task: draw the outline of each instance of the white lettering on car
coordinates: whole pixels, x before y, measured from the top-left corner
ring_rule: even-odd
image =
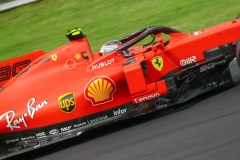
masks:
[[[59,133],[59,130],[57,129],[52,129],[52,130],[48,132],[52,135],[54,135]]]
[[[127,112],[127,109],[126,108],[122,109],[119,108],[116,112],[115,110],[113,111],[114,115],[115,116],[123,114]]]
[[[28,136],[30,137],[24,137],[20,139],[23,141],[25,141],[35,139],[35,136]]]
[[[215,67],[215,62],[211,62],[211,63],[204,65],[200,67],[200,72],[205,72],[203,71],[209,70]]]
[[[114,63],[114,58],[110,59],[106,61],[101,62],[97,64],[94,64],[92,67],[93,70],[99,68],[109,65]]]
[[[38,138],[46,137],[46,133],[44,132],[39,132],[41,133],[37,133],[36,136]]]
[[[5,113],[0,116],[0,120],[4,118],[5,117],[7,124],[7,126],[6,127],[11,129],[12,130],[13,130],[17,128],[21,128],[20,124],[23,123],[25,127],[28,127],[27,120],[26,122],[26,117],[31,117],[29,118],[34,119],[34,114],[35,116],[36,112],[47,104],[49,103],[45,100],[40,103],[36,105],[34,105],[36,98],[32,98],[28,101],[27,106],[27,112],[20,116],[16,118],[15,116],[16,114],[14,110],[11,110]]]
[[[160,94],[158,93],[157,93],[143,97],[139,98],[135,98],[135,103],[140,103],[154,99],[160,97]]]
[[[60,129],[62,133],[63,132],[68,131],[70,130],[72,126],[66,126],[68,127],[64,127]]]
[[[89,123],[87,124],[92,124],[98,122],[108,119],[108,118],[107,114],[106,116],[104,116],[90,120],[86,121]]]
[[[186,66],[184,65],[190,64],[194,62],[196,62],[196,56],[194,56],[184,59],[181,60],[180,63],[181,66]]]
[[[87,124],[86,122],[81,122],[83,123],[76,124],[75,123],[74,128],[81,127]]]
[[[21,141],[18,139],[20,138],[15,138],[17,139],[5,140],[6,145],[7,144],[17,142]]]

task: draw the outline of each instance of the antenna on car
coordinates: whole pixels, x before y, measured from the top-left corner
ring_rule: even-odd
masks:
[[[192,34],[192,32],[191,28],[189,29],[191,34]]]

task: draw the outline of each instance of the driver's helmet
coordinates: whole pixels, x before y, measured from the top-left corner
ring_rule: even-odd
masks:
[[[109,52],[122,45],[122,43],[118,40],[112,40],[107,42],[101,47],[100,51],[100,55],[103,55]]]

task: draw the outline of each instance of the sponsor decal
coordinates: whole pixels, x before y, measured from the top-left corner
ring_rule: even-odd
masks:
[[[14,138],[16,139],[6,140],[5,141],[6,144],[18,142],[21,140],[18,138]]]
[[[71,113],[76,107],[76,102],[74,97],[74,93],[72,92],[59,96],[61,97],[58,97],[58,102],[60,110],[67,113]]]
[[[11,67],[9,66],[3,66],[5,67],[1,67],[0,70],[0,81],[2,81],[10,79],[11,75]]]
[[[210,62],[212,63],[209,63],[200,67],[200,72],[202,72],[206,71],[215,67],[215,62]]]
[[[156,70],[161,71],[163,67],[163,58],[161,56],[157,56],[157,57],[152,58],[152,64]]]
[[[32,62],[29,60],[23,60],[25,61],[18,62],[13,64],[13,66],[6,66],[0,67],[0,82],[3,81],[7,80],[11,78],[11,76],[15,77],[16,76],[21,72],[23,72],[23,70]],[[27,71],[26,69],[25,71]]]
[[[37,141],[42,144],[43,143],[47,143],[49,141],[46,139],[42,139]]]
[[[113,110],[114,117],[115,116],[120,115],[126,113],[127,111],[127,109],[126,108],[122,109],[119,108],[118,110]]]
[[[39,143],[38,142],[35,142],[31,143],[25,143],[23,146],[23,148],[33,147],[39,145]]]
[[[16,152],[21,150],[22,148],[23,147],[20,146],[16,147],[8,149],[9,152]]]
[[[74,128],[76,128],[84,126],[88,123],[85,122],[81,122],[83,123],[75,124],[74,123]]]
[[[99,68],[109,65],[110,65],[114,63],[114,58],[107,60],[93,65],[92,68],[93,70]]]
[[[41,133],[37,133],[36,136],[38,138],[46,137],[46,133],[44,132],[39,132]]]
[[[156,93],[152,94],[145,96],[139,98],[139,97],[134,99],[134,101],[137,105],[137,103],[141,103],[147,101],[160,97],[160,94],[159,93]]]
[[[104,116],[97,118],[86,121],[89,123],[87,124],[92,124],[98,122],[108,119],[108,116],[106,115],[107,116]]]
[[[86,85],[84,94],[86,99],[90,100],[91,101],[93,106],[106,103],[112,101],[113,99],[113,95],[116,90],[116,86],[112,79],[108,78],[110,77],[101,76],[93,79]]]
[[[26,137],[20,139],[23,141],[25,141],[35,139],[35,136],[30,136]]]
[[[30,67],[39,63],[40,62],[47,62],[51,59],[50,58],[46,58],[44,59],[34,60],[36,61],[32,62],[32,64],[30,60],[26,60],[15,63],[11,66],[6,66],[0,67],[0,82],[2,81],[9,80],[12,76],[14,77],[21,74],[27,72]]]
[[[77,60],[81,59],[81,55],[78,53],[76,54],[75,55],[75,59]]]
[[[184,59],[181,60],[180,63],[181,66],[186,66],[184,65],[190,64],[196,62],[196,56],[194,56]]]
[[[66,126],[68,127],[64,127],[60,129],[61,132],[65,132],[70,130],[72,127],[73,126]]]
[[[22,71],[23,71],[23,69],[27,67],[31,62],[30,60],[26,60],[26,61],[19,62],[14,64],[13,67],[13,71],[12,75],[13,77],[17,75]]]
[[[57,55],[55,54],[54,53],[51,57],[53,61],[56,61],[57,59]]]
[[[66,68],[68,69],[72,69],[76,66],[76,62],[74,60],[70,59],[66,61],[65,64]]]
[[[49,103],[47,102],[49,101],[45,100],[38,104],[35,104],[36,100],[36,98],[32,98],[28,101],[27,106],[27,112],[18,117],[16,117],[16,112],[13,110],[11,110],[5,113],[0,116],[0,120],[3,119],[5,119],[7,123],[6,128],[9,128],[12,132],[14,129],[21,128],[21,124],[22,124],[27,128],[28,126],[26,118],[29,117],[32,119],[34,119],[35,114],[42,108]]]
[[[59,133],[59,130],[57,129],[53,129],[49,131],[49,134],[54,135]]]

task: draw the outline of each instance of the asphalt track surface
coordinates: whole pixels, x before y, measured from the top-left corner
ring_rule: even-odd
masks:
[[[201,96],[191,101],[191,105],[185,105],[169,108],[165,110],[156,112],[143,116],[119,122],[84,133],[82,136],[52,145],[33,151],[25,153],[10,159],[26,160],[30,159],[43,160],[239,160],[240,158],[240,71],[234,59],[231,65],[231,71],[235,82],[235,86],[225,89],[221,89]]]

